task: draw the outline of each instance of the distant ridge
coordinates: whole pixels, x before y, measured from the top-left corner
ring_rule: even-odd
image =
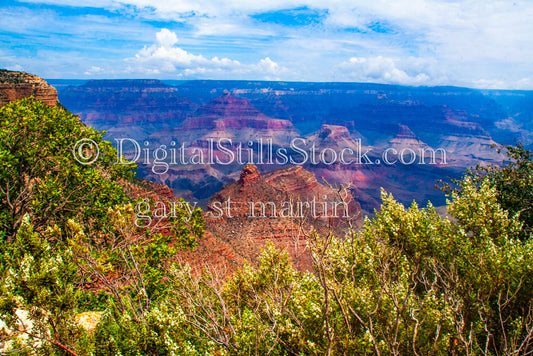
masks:
[[[166,84],[161,80],[153,79],[95,79],[86,81],[82,86],[89,87],[100,87],[104,86],[111,87],[123,87],[130,86],[136,87],[136,86],[145,88],[148,87],[169,87],[172,85]]]

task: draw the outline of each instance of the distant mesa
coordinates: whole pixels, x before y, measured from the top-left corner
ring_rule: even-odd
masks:
[[[117,89],[122,91],[143,92],[177,91],[177,89],[156,79],[97,79],[95,80],[90,80],[81,86],[81,88],[90,89],[102,92],[116,91]]]
[[[68,86],[60,91],[59,96],[62,104],[75,114],[79,115],[83,122],[100,130],[106,130],[108,140],[125,137],[140,140],[146,140],[150,135],[159,130],[167,132],[181,124],[188,114],[196,110],[198,106],[182,95],[177,88],[164,83],[159,80],[137,79],[123,79],[119,80],[91,80],[80,86]]]
[[[0,106],[3,106],[11,101],[18,100],[27,97],[32,96],[42,101],[50,106],[54,106],[58,104],[57,90],[46,82],[45,80],[37,76],[25,72],[11,71],[0,69]]]
[[[175,139],[179,142],[200,143],[210,140],[231,139],[233,143],[241,143],[245,144],[250,141],[254,142],[261,139],[265,143],[270,139],[273,145],[282,146],[288,145],[292,139],[299,136],[290,120],[278,119],[266,116],[256,108],[247,99],[237,98],[229,93],[213,99],[207,104],[201,107],[181,124],[178,128],[170,132],[157,132],[153,136],[157,138],[166,140]]]
[[[323,124],[317,134],[320,139],[324,140],[328,139],[337,141],[338,140],[346,140],[351,138],[350,134],[347,128],[343,126],[335,125],[331,125]]]
[[[408,126],[399,124],[398,132],[394,138],[389,141],[390,148],[394,148],[397,152],[401,152],[402,150],[409,149],[413,150],[417,154],[422,150],[429,148],[427,144],[419,139]]]
[[[212,117],[215,119],[226,119],[238,117],[239,118],[255,118],[266,117],[246,99],[238,98],[226,92],[225,94],[213,99],[206,105],[199,109],[196,116],[200,117]]]
[[[399,126],[399,130],[396,137],[400,139],[412,139],[419,140],[417,136],[410,130],[408,126],[400,124]]]

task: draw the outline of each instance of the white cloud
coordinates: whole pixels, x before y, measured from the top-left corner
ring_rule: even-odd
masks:
[[[214,36],[219,38],[223,37],[234,36],[241,38],[254,38],[270,36],[276,36],[275,32],[263,26],[258,26],[246,16],[213,17],[208,17],[208,16],[196,18],[197,17],[183,19],[184,22],[187,22],[194,26],[194,35],[198,37],[201,36]]]
[[[88,76],[92,76],[105,73],[105,72],[102,67],[96,66],[91,66],[89,69],[84,72],[84,75]]]
[[[478,80],[473,83],[476,88],[485,89],[504,89],[527,90],[531,90],[533,87],[533,77],[529,77],[527,78],[523,78],[512,82],[504,80],[494,79],[482,79]]]
[[[341,63],[337,68],[337,75],[344,78],[343,81],[372,82],[391,84],[414,85],[423,85],[432,84],[430,76],[426,73],[422,72],[418,72],[413,74],[408,74],[406,70],[398,68],[398,61],[391,58],[387,58],[380,56],[375,57],[352,57],[346,62]]]
[[[179,42],[176,33],[166,29],[161,29],[156,35],[156,43],[150,46],[146,46],[137,53],[134,58],[126,59],[131,64],[126,70],[131,73],[148,73],[172,75],[180,77],[187,77],[198,76],[204,78],[218,79],[229,78],[233,75],[245,75],[258,77],[259,79],[270,78],[286,70],[268,57],[264,58],[253,64],[244,64],[237,60],[224,57],[222,58],[215,56],[209,59],[200,54],[193,54],[175,45]]]
[[[169,31],[168,29],[164,28],[156,34],[156,38],[158,43],[163,47],[170,47],[177,43],[178,41],[177,35],[173,32]]]
[[[136,57],[128,61],[131,73],[179,73],[185,76],[201,75],[206,77],[238,75],[282,77],[297,80],[373,80],[414,84],[447,84],[483,87],[497,85],[508,87],[533,88],[529,73],[533,72],[531,61],[533,54],[531,39],[533,35],[533,0],[464,0],[269,0],[261,1],[239,0],[157,0],[21,0],[21,1],[78,7],[103,8],[124,16],[110,17],[80,14],[76,19],[60,15],[51,8],[21,16],[4,11],[0,17],[0,27],[9,32],[29,34],[35,39],[42,38],[40,30],[54,28],[56,41],[73,40],[73,48],[82,53],[86,39],[91,37],[147,43],[146,37],[153,29],[146,18],[180,25],[180,39],[172,30],[160,31],[154,43],[139,51]],[[261,23],[250,17],[256,14],[305,6],[327,14],[317,26],[306,28]],[[272,73],[252,72],[261,69],[260,59],[275,58],[277,67],[262,63]],[[80,73],[92,65],[105,67],[100,63],[90,61],[98,49],[93,49]],[[116,53],[115,60],[135,54]],[[193,54],[182,48],[203,48]],[[254,58],[252,64],[244,64],[244,58]],[[367,60],[352,63],[350,57]],[[72,37],[56,35],[65,33]],[[343,70],[350,74],[344,77]]]
[[[279,72],[280,71],[280,67],[277,63],[273,61],[268,57],[265,58],[260,60],[257,66],[259,70],[265,72],[274,74]]]
[[[179,47],[170,47],[158,44],[147,47],[146,46],[137,53],[135,57],[138,62],[161,64],[170,67],[169,65],[187,66],[193,64],[204,63],[208,60],[201,55],[195,55],[188,52]]]

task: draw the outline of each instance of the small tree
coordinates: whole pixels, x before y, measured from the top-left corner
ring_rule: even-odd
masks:
[[[92,128],[86,127],[78,117],[59,107],[51,107],[31,97],[7,104],[0,109],[0,226],[3,234],[9,241],[14,238],[24,216],[30,212],[34,228],[38,230],[57,224],[62,228],[69,218],[79,217],[84,222],[97,228],[105,224],[108,208],[125,201],[125,196],[122,188],[116,180],[120,177],[131,177],[133,165],[112,165],[117,157],[117,153],[110,143],[102,140],[103,134]],[[99,146],[99,158],[93,165],[86,165],[79,163],[72,153],[77,141],[84,138],[93,140]]]
[[[475,174],[482,176],[486,176],[490,184],[497,188],[498,196],[498,201],[502,208],[509,211],[512,216],[516,215],[523,224],[521,235],[522,239],[529,238],[533,232],[533,153],[525,149],[522,143],[515,146],[499,146],[498,152],[505,151],[506,159],[501,167],[495,165],[491,165],[487,167],[476,167]]]
[[[0,246],[0,320],[10,328],[11,348],[26,354],[29,349],[44,354],[89,354],[95,351],[108,353],[114,350],[133,353],[139,350],[153,352],[162,341],[154,338],[153,307],[165,298],[169,285],[167,267],[177,250],[196,246],[198,238],[202,236],[204,223],[200,209],[193,209],[182,201],[172,211],[173,215],[160,221],[160,229],[139,227],[133,206],[126,196],[119,180],[131,176],[132,165],[113,165],[117,153],[108,142],[102,141],[102,133],[84,126],[77,117],[58,107],[51,108],[30,98],[11,103],[0,109],[0,219],[2,240]],[[72,148],[82,138],[92,139],[99,147],[100,157],[91,165],[80,164],[73,155]],[[104,314],[95,333],[87,333],[77,324],[78,313],[96,309]],[[27,323],[20,320],[22,314],[26,315]]]
[[[479,165],[474,168],[467,171],[467,175],[478,185],[484,180],[488,180],[489,184],[496,188],[498,202],[502,208],[508,211],[512,217],[516,215],[523,224],[522,230],[520,234],[520,239],[528,239],[533,232],[533,153],[525,148],[521,142],[513,147],[512,145],[493,147],[497,149],[498,153],[505,152],[505,157],[501,165],[492,164],[488,165]],[[445,192],[449,193],[455,190],[461,190],[460,180],[453,180],[456,186],[453,187],[449,184],[445,184],[440,188]]]

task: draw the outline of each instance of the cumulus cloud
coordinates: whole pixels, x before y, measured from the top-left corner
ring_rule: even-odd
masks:
[[[130,72],[139,72],[159,74],[173,74],[179,77],[191,77],[195,76],[204,78],[221,79],[235,75],[243,75],[258,76],[259,74],[260,79],[272,78],[286,70],[267,56],[256,63],[246,64],[234,59],[215,56],[209,59],[201,54],[193,54],[176,45],[179,42],[176,33],[164,28],[159,31],[156,35],[156,43],[142,48],[134,57],[127,60],[131,65],[126,69]]]
[[[101,74],[105,73],[104,69],[98,66],[92,66],[84,72],[84,75],[91,76],[99,74]]]
[[[374,82],[390,84],[415,85],[423,85],[432,84],[432,79],[427,73],[398,68],[398,61],[391,58],[387,58],[380,56],[375,57],[352,57],[347,61],[340,64],[336,69],[339,77],[343,77],[347,80],[361,82]]]
[[[257,69],[264,72],[274,74],[279,73],[280,69],[280,67],[277,63],[273,61],[268,57],[265,58],[260,60],[258,64],[257,65]]]
[[[526,77],[515,81],[502,80],[496,79],[481,79],[474,82],[474,87],[482,89],[507,89],[530,90],[533,88],[533,77]]]
[[[176,33],[172,32],[168,29],[164,28],[156,34],[156,38],[158,43],[163,47],[171,47],[178,42],[178,39]]]
[[[164,71],[171,71],[175,70],[176,66],[187,66],[195,64],[204,64],[209,61],[201,55],[195,55],[188,52],[179,47],[168,45],[169,42],[163,43],[158,41],[158,43],[148,47],[146,46],[135,55],[135,58],[138,63],[143,63],[152,64],[158,66],[162,66]],[[165,28],[158,33],[158,35],[165,30]]]

